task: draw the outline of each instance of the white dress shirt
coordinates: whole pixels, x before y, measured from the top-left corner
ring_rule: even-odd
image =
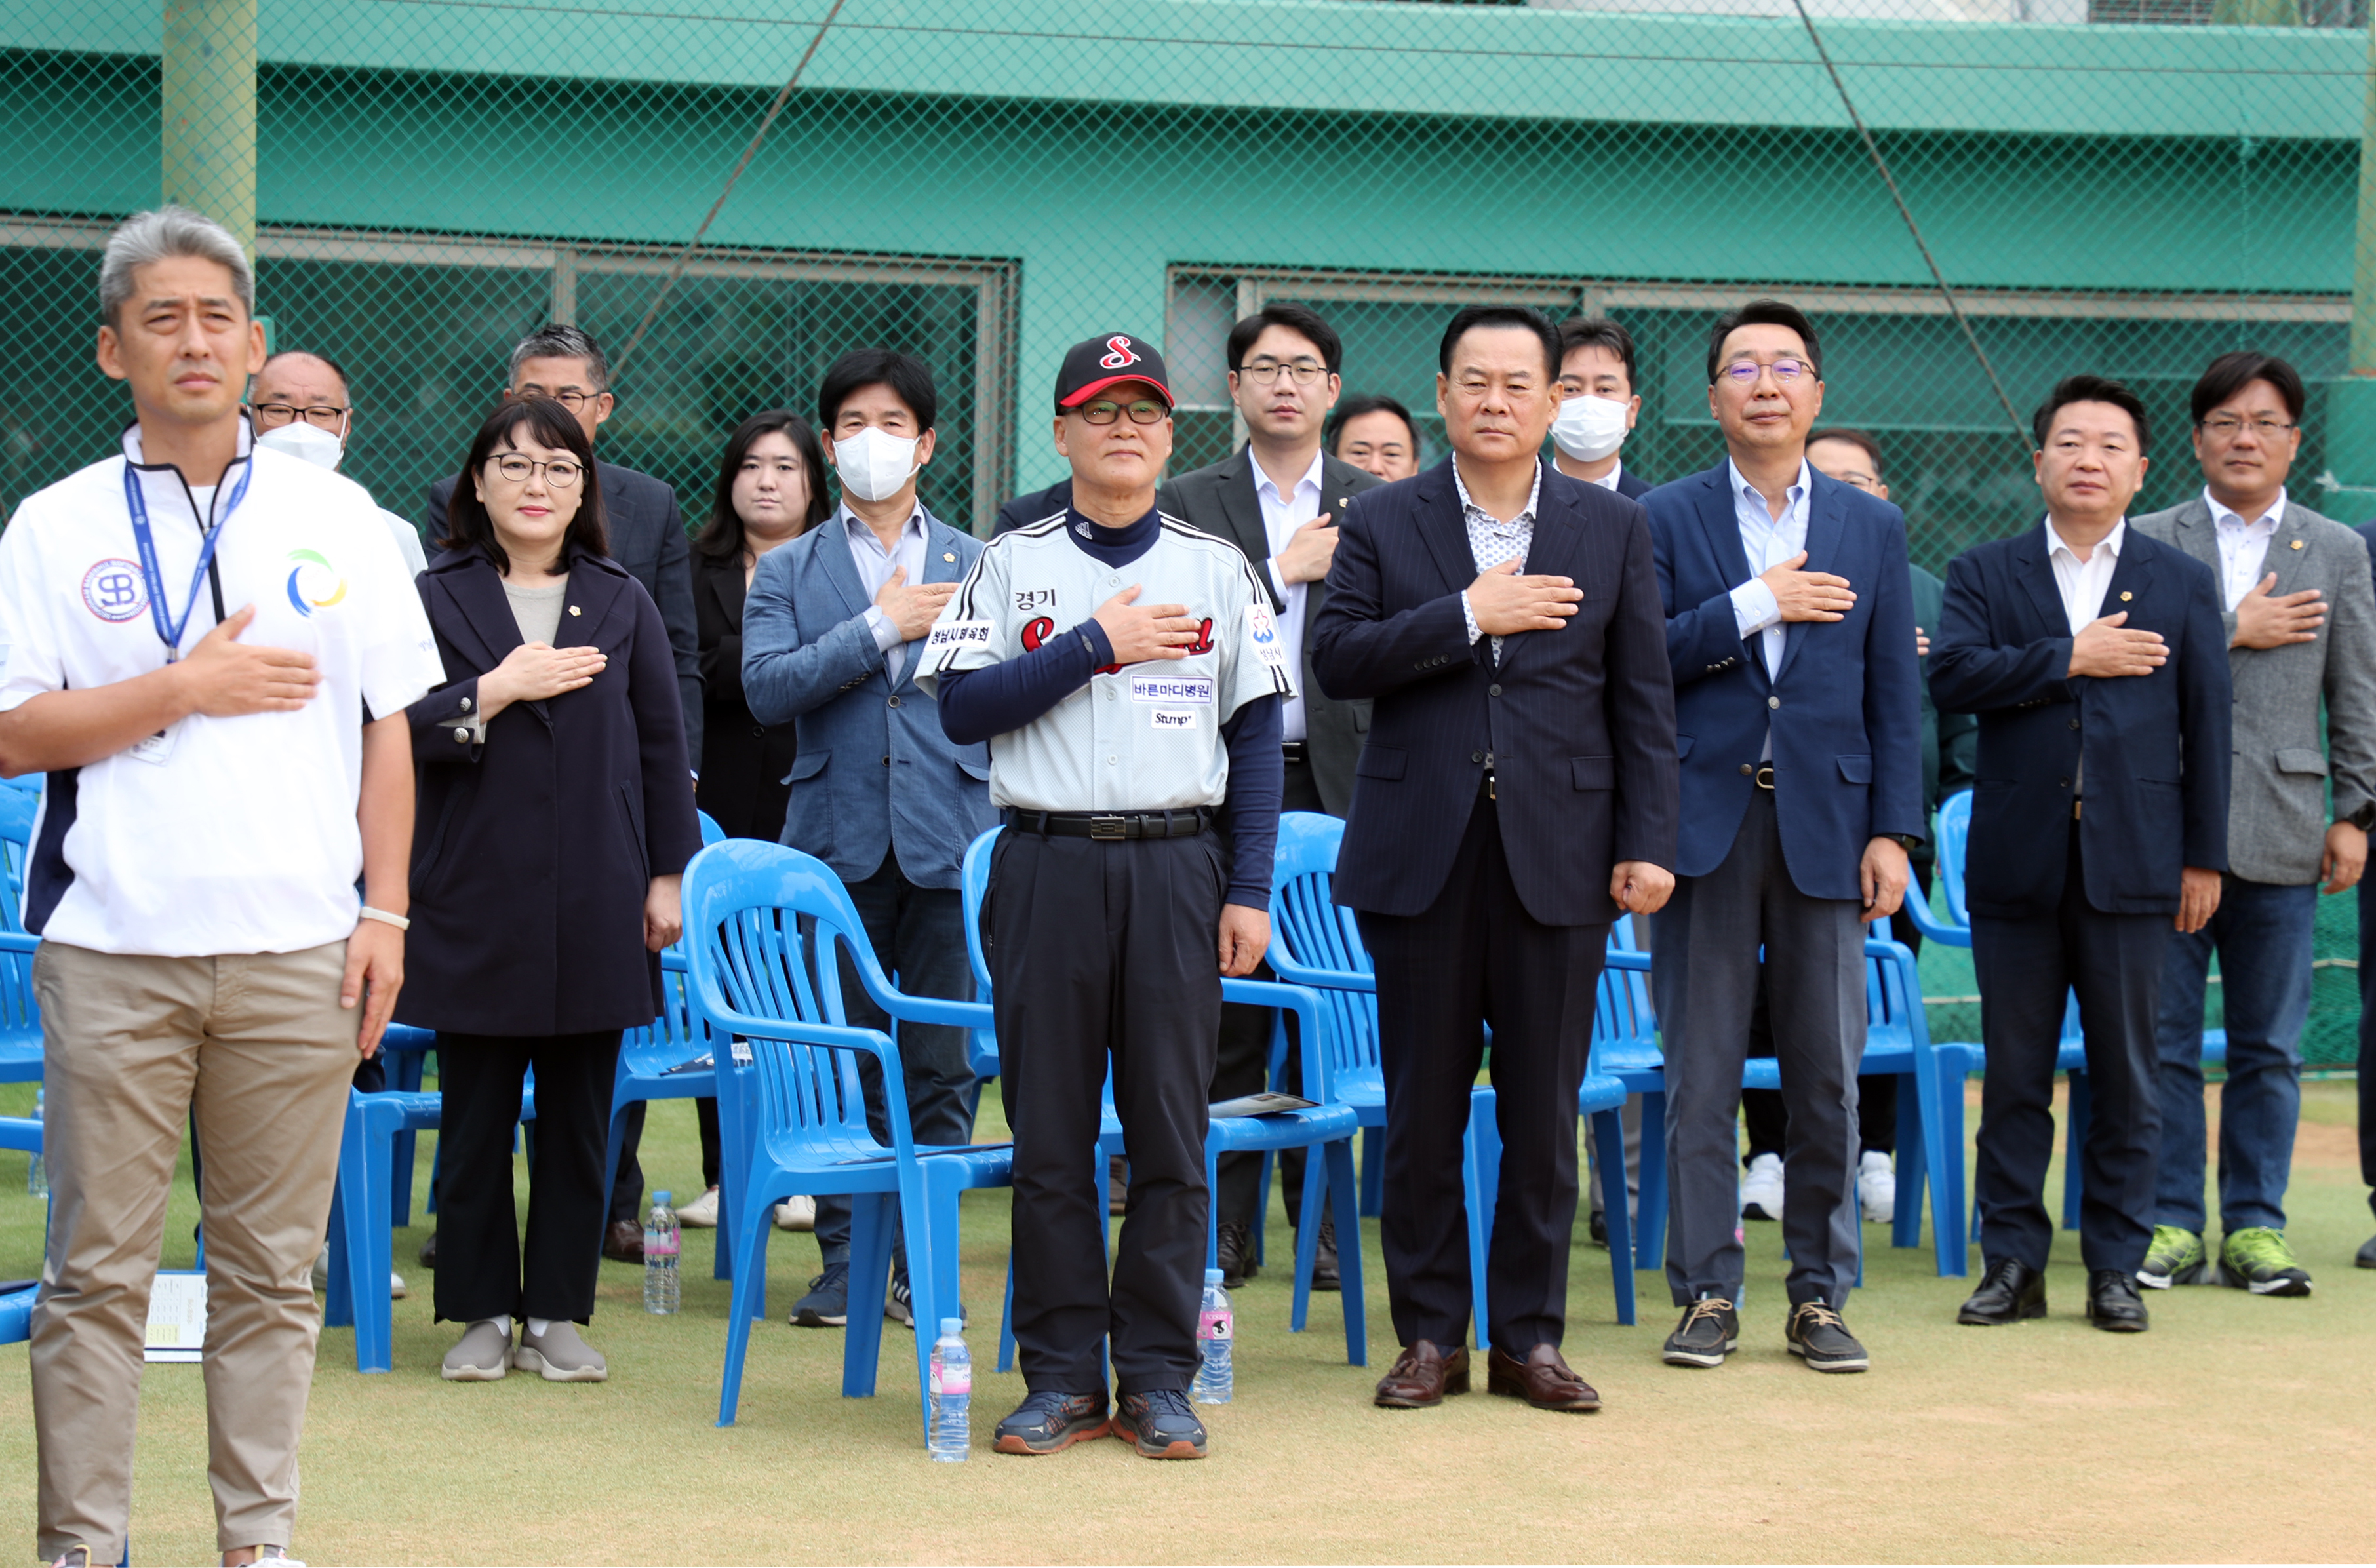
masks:
[[[1456,457],[1453,464],[1455,485],[1475,566],[1480,574],[1514,558],[1519,562],[1521,573],[1529,549],[1540,496],[1541,463],[1538,460],[1527,505],[1515,518],[1505,521],[1494,517],[1475,503],[1467,490]],[[1482,635],[1465,588],[1460,597],[1467,639],[1472,644]],[[1493,660],[1498,667],[1505,640],[1503,636],[1491,638]]]
[[[2049,516],[2044,523],[2049,557],[2070,631],[2074,637],[2099,615],[2126,535],[2124,518],[2096,546],[2087,561],[2082,562],[2055,529]],[[2084,792],[2084,759],[2076,767],[2073,780],[2074,800]]]
[[[2286,491],[2281,487],[2269,507],[2258,518],[2250,522],[2216,499],[2206,485],[2203,496],[2215,523],[2221,559],[2224,603],[2230,613],[2235,612],[2241,600],[2264,575],[2267,550],[2286,505]]]
[[[1308,469],[1285,496],[1259,462],[1249,453],[1256,496],[1262,511],[1270,554],[1267,568],[1270,579],[1284,600],[1285,608],[1276,620],[1288,669],[1301,672],[1301,647],[1309,583],[1287,583],[1279,572],[1278,558],[1297,530],[1317,518],[1321,506],[1323,455],[1315,450]],[[1307,738],[1304,701],[1300,690],[1282,700],[1282,738],[1297,742]]]
[[[1623,471],[1622,457],[1616,461],[1606,474],[1598,478],[1584,481],[1615,493],[1618,489],[1620,478]]]
[[[1781,517],[1774,517],[1764,497],[1729,459],[1728,471],[1736,518],[1751,577],[1730,592],[1739,635],[1745,640],[1755,634],[1769,676],[1777,671],[1788,636],[1776,594],[1762,579],[1763,573],[1793,558],[1806,548],[1811,477],[1803,457],[1797,478],[1788,489]],[[1770,726],[1760,760],[1770,760],[1772,754]]]
[[[896,686],[905,666],[904,643],[897,625],[881,607],[870,601],[883,590],[896,567],[907,567],[907,586],[921,584],[924,576],[926,534],[923,512],[920,503],[904,526],[894,549],[886,552],[871,528],[844,504],[833,520],[845,528],[853,562],[870,602],[864,617],[879,650],[884,653],[886,679]]]

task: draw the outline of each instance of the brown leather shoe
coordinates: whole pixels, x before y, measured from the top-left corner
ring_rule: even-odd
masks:
[[[1533,1408],[1576,1412],[1598,1411],[1601,1402],[1596,1391],[1565,1364],[1558,1347],[1547,1343],[1535,1346],[1523,1363],[1494,1347],[1488,1355],[1488,1389],[1491,1394],[1524,1398]]]
[[[1433,1342],[1420,1340],[1404,1348],[1386,1375],[1377,1383],[1373,1403],[1384,1408],[1417,1408],[1439,1406],[1446,1395],[1466,1394],[1470,1390],[1468,1355],[1466,1346],[1455,1347],[1448,1355]]]
[[[636,1221],[623,1219],[611,1224],[606,1232],[601,1251],[604,1257],[616,1261],[640,1265],[644,1263],[643,1230]]]

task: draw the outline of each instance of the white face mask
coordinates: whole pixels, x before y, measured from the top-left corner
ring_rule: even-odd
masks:
[[[1628,404],[1591,395],[1566,398],[1561,404],[1550,434],[1557,449],[1574,461],[1595,462],[1617,453],[1627,435]]]
[[[255,436],[254,445],[287,453],[330,470],[338,469],[343,454],[343,440],[302,419]]]
[[[896,435],[872,425],[853,434],[834,440],[833,460],[845,489],[860,499],[876,503],[896,495],[921,466],[914,459],[919,439]]]

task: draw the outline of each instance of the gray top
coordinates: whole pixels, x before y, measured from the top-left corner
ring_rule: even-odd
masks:
[[[506,580],[503,587],[524,643],[552,644],[557,633],[568,583],[565,578],[548,587],[526,588]]]

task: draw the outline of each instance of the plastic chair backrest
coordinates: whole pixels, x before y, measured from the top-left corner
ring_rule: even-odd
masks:
[[[30,790],[20,787],[0,788],[0,870],[5,870],[6,895],[5,909],[0,909],[0,931],[22,932],[21,910],[32,835],[42,799],[38,785]]]
[[[976,986],[976,999],[986,1004],[992,1000],[992,983],[980,934],[980,912],[987,895],[992,852],[1003,828],[992,826],[970,842],[961,863],[961,909],[968,957]],[[998,1046],[994,1029],[977,1028],[969,1032],[969,1063],[978,1079],[990,1079],[1000,1073]]]
[[[846,1027],[833,944],[840,944],[858,968],[880,978],[879,967],[848,892],[827,866],[799,850],[753,840],[728,840],[703,849],[685,873],[685,937],[695,1014],[714,1028],[716,1011],[811,1026]],[[745,1087],[756,1096],[760,1136],[790,1139],[806,1149],[870,1157],[884,1151],[868,1128],[857,1069],[859,1048],[773,1039],[745,1030],[756,1072]],[[896,1132],[905,1132],[904,1102],[895,1095],[889,1108]]]
[[[1970,919],[1966,901],[1966,866],[1973,790],[1960,790],[1941,803],[1936,815],[1938,840],[1935,861],[1936,874],[1944,890],[1949,914],[1954,922],[1968,931]],[[1909,896],[1919,896],[1919,888],[1909,889]]]
[[[1299,971],[1374,974],[1374,962],[1363,944],[1353,911],[1333,903],[1333,874],[1345,829],[1343,820],[1322,814],[1293,812],[1280,815],[1275,857],[1272,898],[1272,967],[1284,981],[1313,984],[1327,1019],[1325,1067],[1329,1074],[1379,1066],[1376,994],[1318,983],[1301,977]],[[1326,1084],[1304,1091],[1324,1101],[1330,1098]]]

